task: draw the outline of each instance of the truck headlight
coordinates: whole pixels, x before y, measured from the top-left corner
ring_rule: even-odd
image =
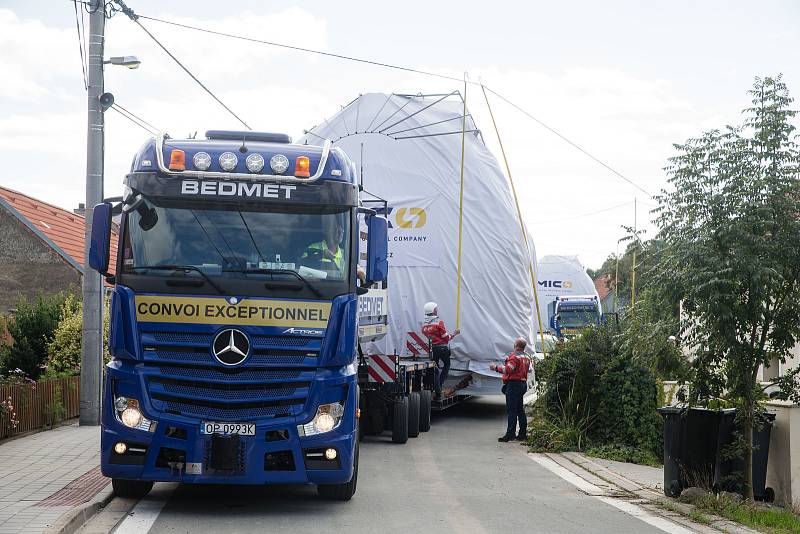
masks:
[[[114,411],[117,421],[130,428],[134,428],[139,430],[148,431],[154,430],[154,425],[150,420],[143,416],[139,406],[139,401],[135,399],[124,397],[115,397],[114,402]]]
[[[342,421],[344,413],[344,409],[341,403],[320,404],[312,421],[303,425],[298,425],[298,433],[302,436],[311,436],[324,433],[329,432],[339,427]]]

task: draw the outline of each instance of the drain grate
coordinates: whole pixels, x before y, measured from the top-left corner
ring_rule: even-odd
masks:
[[[100,467],[98,466],[76,479],[60,490],[54,493],[36,505],[45,507],[60,506],[74,506],[87,502],[105,487],[111,480],[102,475]]]

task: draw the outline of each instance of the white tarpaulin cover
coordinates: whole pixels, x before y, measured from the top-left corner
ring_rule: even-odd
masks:
[[[559,296],[597,296],[596,287],[577,256],[548,255],[543,257],[539,260],[537,269],[538,285],[538,295],[540,303],[540,313],[543,327],[547,329],[549,324],[548,309],[548,304],[552,302]]]
[[[457,272],[462,113],[463,100],[459,97],[363,94],[330,119],[312,129],[301,142],[320,145],[326,137],[345,150],[363,172],[364,189],[389,201],[389,333],[377,349],[389,353],[408,354],[416,348],[411,332],[420,335],[424,304],[429,301],[438,302],[440,315],[449,330],[456,328]],[[514,338],[521,336],[530,340],[536,330],[527,252],[509,184],[495,157],[490,153],[470,117],[466,124],[462,247],[461,334],[451,342],[453,356],[451,376],[457,376],[460,369],[473,372],[473,384],[466,393],[499,393],[498,376],[487,367],[511,351]],[[535,252],[531,241],[530,251],[535,266]]]

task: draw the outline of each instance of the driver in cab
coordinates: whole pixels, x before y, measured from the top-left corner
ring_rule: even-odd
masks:
[[[310,244],[306,249],[301,256],[301,260],[309,260],[313,262],[319,262],[320,268],[327,271],[336,273],[340,277],[344,277],[345,273],[344,252],[341,246],[344,235],[344,230],[341,218],[335,217],[324,220],[324,240]],[[357,274],[359,279],[363,284],[365,280],[365,273],[359,264]]]
[[[337,218],[325,219],[324,226],[324,240],[310,244],[300,258],[302,260],[309,260],[320,263],[321,268],[328,271],[335,271],[344,272],[344,254],[340,245],[344,236],[344,231],[341,221]]]

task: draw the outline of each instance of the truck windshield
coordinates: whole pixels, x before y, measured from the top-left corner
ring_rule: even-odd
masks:
[[[350,211],[346,209],[325,213],[318,207],[259,207],[253,210],[203,205],[160,205],[145,199],[142,204],[128,214],[122,254],[122,275],[142,275],[150,277],[173,278],[177,275],[212,282],[210,285],[232,294],[239,294],[241,281],[257,281],[263,289],[266,280],[297,292],[300,285],[319,296],[321,289],[344,291],[349,278],[350,227]]]
[[[597,311],[594,307],[582,306],[580,307],[561,307],[558,312],[559,316],[559,326],[569,328],[580,328],[592,325],[598,323]]]

